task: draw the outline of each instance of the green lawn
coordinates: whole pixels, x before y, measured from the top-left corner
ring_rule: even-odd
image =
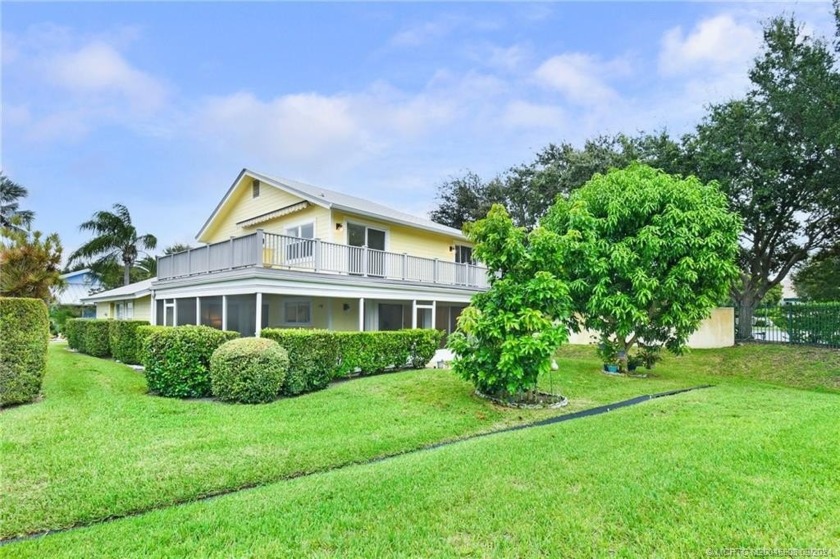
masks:
[[[840,429],[840,359],[838,352],[767,346],[748,346],[668,358],[646,379],[615,378],[599,373],[591,348],[563,348],[554,384],[573,400],[564,412],[647,393],[708,382],[718,386],[571,422],[477,439],[435,450],[277,483],[203,502],[172,507],[130,518],[0,548],[0,555],[21,557],[136,556],[483,556],[696,555],[727,547],[840,547],[840,453],[836,436]],[[256,407],[166,400],[145,396],[142,377],[119,365],[72,354],[57,346],[52,351],[44,402],[0,413],[3,447],[2,525],[5,536],[57,527],[183,500],[193,496],[412,449],[429,443],[557,413],[501,410],[471,396],[469,387],[445,371],[421,371],[356,380],[315,394]]]

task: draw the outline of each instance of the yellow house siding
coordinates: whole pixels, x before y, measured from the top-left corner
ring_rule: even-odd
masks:
[[[264,183],[260,186],[260,195],[256,198],[252,198],[251,178],[246,176],[236,187],[231,196],[208,228],[198,240],[207,243],[214,243],[229,239],[232,236],[240,236],[252,233],[259,229],[274,233],[283,234],[287,227],[314,221],[316,237],[324,239],[329,234],[330,222],[330,211],[314,204],[303,210],[249,227],[240,227],[237,223],[301,202],[301,198]]]
[[[142,320],[151,321],[151,295],[150,295],[134,300],[133,320]]]
[[[97,302],[96,305],[96,319],[103,319],[112,318],[112,310],[110,302]]]
[[[347,244],[348,234],[347,222],[351,222],[381,229],[386,231],[386,250],[397,254],[406,253],[410,255],[441,260],[442,261],[455,262],[455,252],[449,249],[457,244],[471,246],[469,242],[462,240],[458,240],[452,236],[372,219],[347,213],[334,211],[333,218],[335,223],[343,223],[342,231],[336,231],[332,227],[334,234],[333,239],[335,243]]]

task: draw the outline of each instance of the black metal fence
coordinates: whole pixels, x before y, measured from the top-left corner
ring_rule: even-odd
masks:
[[[737,308],[735,314],[735,327],[736,339],[743,341],[812,345],[824,347],[840,348],[840,302],[830,302],[828,303],[792,303],[775,306],[762,306],[757,308],[753,314],[751,336],[744,336],[739,325],[739,313]]]

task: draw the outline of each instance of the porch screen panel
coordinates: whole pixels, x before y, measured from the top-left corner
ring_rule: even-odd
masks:
[[[221,329],[222,327],[222,308],[223,300],[221,296],[215,297],[201,297],[200,305],[201,307],[201,325],[209,326],[214,328]]]

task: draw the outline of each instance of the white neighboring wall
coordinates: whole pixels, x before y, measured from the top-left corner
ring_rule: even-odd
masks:
[[[697,331],[690,336],[687,345],[691,348],[701,349],[706,348],[718,348],[735,346],[734,319],[734,308],[728,307],[718,307],[712,311],[711,316],[703,321]],[[599,336],[597,332],[589,331],[585,331],[578,333],[571,333],[568,343],[575,345],[597,344]]]

